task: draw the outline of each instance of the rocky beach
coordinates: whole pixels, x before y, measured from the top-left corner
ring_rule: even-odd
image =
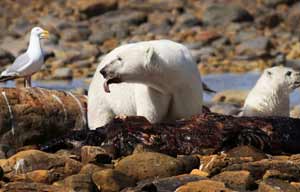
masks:
[[[299,123],[297,119],[279,120],[272,123],[268,120],[233,120],[229,127],[233,129],[259,127],[274,143],[269,147],[259,147],[269,142],[255,138],[255,142],[260,143],[257,148],[240,143],[236,145],[228,144],[223,133],[225,117],[216,122],[213,114],[238,115],[248,93],[262,70],[268,67],[279,65],[291,66],[300,69],[300,1],[296,0],[53,0],[0,0],[0,72],[10,66],[15,58],[26,50],[29,39],[29,34],[32,27],[39,26],[49,31],[49,39],[43,42],[45,61],[42,70],[33,76],[34,85],[45,87],[26,89],[0,88],[0,191],[7,192],[118,192],[210,192],[225,191],[292,192],[300,191],[300,151],[291,152],[281,143],[286,143],[289,148],[298,148],[296,124]],[[183,44],[189,48],[205,83],[218,93],[205,95],[205,105],[214,113],[194,118],[188,125],[181,121],[155,125],[159,129],[165,126],[183,130],[182,135],[172,137],[175,132],[163,133],[147,133],[153,127],[139,118],[117,120],[107,127],[116,128],[125,126],[128,132],[118,132],[114,137],[103,139],[103,133],[81,134],[69,138],[72,131],[87,131],[86,110],[86,91],[97,66],[104,56],[116,47],[123,44],[154,39],[169,39]],[[207,118],[215,121],[204,125],[213,127],[214,133],[207,131],[208,137],[199,134],[200,141],[192,141],[195,146],[179,146],[181,139],[189,143],[191,138],[183,132],[203,122]],[[292,95],[291,109],[291,117],[300,118],[299,90]],[[295,134],[288,137],[276,132],[277,128],[281,130],[294,130]],[[15,84],[8,82],[0,87],[15,86],[20,87],[20,80],[16,80]],[[166,148],[160,147],[158,137],[164,141]],[[213,136],[217,141],[206,141]],[[276,148],[285,149],[275,153]],[[82,142],[83,138],[91,142]]]

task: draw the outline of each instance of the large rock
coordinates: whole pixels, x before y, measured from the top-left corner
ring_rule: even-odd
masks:
[[[0,165],[3,169],[6,176],[10,178],[18,178],[18,176],[15,175],[28,173],[27,175],[31,175],[33,181],[40,180],[47,180],[42,178],[48,177],[47,175],[40,179],[41,174],[46,174],[44,173],[38,172],[33,173],[32,171],[39,170],[48,170],[52,169],[52,171],[57,173],[57,180],[65,176],[77,173],[81,170],[81,163],[72,159],[68,158],[61,157],[55,154],[51,154],[36,150],[25,150],[27,151],[22,151],[9,158],[10,159],[0,161]]]
[[[112,157],[111,156],[111,155],[106,152],[105,149],[102,148],[97,146],[83,146],[81,149],[81,159],[83,163],[97,162],[99,163],[106,164],[110,163]]]
[[[10,53],[9,52],[2,49],[0,49],[0,67],[2,67],[12,63],[14,61],[15,57]]]
[[[178,160],[172,157],[163,154],[150,152],[146,152],[144,153],[140,153],[131,155],[126,157],[118,162],[115,169],[137,180],[141,180],[149,178],[160,177],[167,177],[177,175],[184,172],[184,165]]]
[[[137,0],[132,0],[128,1],[120,1],[120,8],[131,9],[137,9],[146,11],[161,10],[166,11],[170,11],[179,9],[183,8],[184,4],[183,1],[179,0],[146,0],[141,3],[141,1]]]
[[[251,21],[254,19],[253,18],[249,12],[243,8],[237,5],[231,4],[224,4],[220,3],[218,4],[213,4],[206,9],[203,16],[203,22],[207,24],[218,25],[224,25],[229,23],[230,22],[236,22]]]
[[[208,178],[195,175],[188,174],[185,174],[181,175],[164,178],[161,178],[149,179],[139,182],[137,186],[135,187],[123,189],[122,192],[138,192],[151,191],[155,191],[160,192],[158,191],[167,192],[171,192],[176,191],[177,188],[190,182],[202,180]]]
[[[64,179],[63,183],[64,183],[63,187],[66,187],[71,189],[77,192],[87,192],[96,191],[96,187],[92,181],[91,176],[87,174],[74,174],[76,175],[72,175]]]
[[[288,182],[276,179],[269,179],[264,181],[259,184],[258,192],[291,192],[295,192],[300,191],[297,188],[288,183]]]
[[[245,170],[249,171],[254,178],[255,179],[262,178],[264,174],[265,174],[267,170],[276,170],[280,172],[283,176],[283,174],[290,175],[290,177],[297,177],[300,173],[299,163],[291,161],[283,160],[274,160],[264,159],[259,161],[253,162],[249,162],[238,164],[232,164],[222,170],[225,170],[230,171],[241,170]]]
[[[234,147],[236,148],[231,149],[225,153],[229,156],[227,157],[233,157],[237,158],[242,157],[250,157],[255,161],[261,160],[263,159],[267,159],[267,155],[263,152],[251,146],[245,145],[241,145],[243,146]]]
[[[105,13],[105,12],[113,10],[117,8],[117,1],[115,0],[69,0],[68,2],[69,6],[76,10],[81,11],[79,12],[83,13],[89,17],[90,17]]]
[[[67,68],[60,68],[56,69],[53,73],[53,78],[61,80],[66,80],[70,79],[68,80],[72,79],[73,75],[73,73],[71,69],[66,67]]]
[[[40,183],[21,182],[12,182],[5,184],[1,189],[1,191],[8,192],[71,192],[74,190],[64,187],[55,186],[51,185],[48,185]]]
[[[280,4],[287,4],[293,2],[293,0],[262,0],[262,4],[263,3],[268,6],[272,7],[276,6]]]
[[[217,175],[212,178],[214,180],[220,181],[225,183],[227,187],[228,187],[235,190],[241,191],[245,190],[249,190],[254,186],[255,186],[254,180],[251,175],[250,172],[246,171],[226,171]]]
[[[233,191],[225,187],[225,184],[221,182],[209,180],[201,180],[199,181],[191,182],[184,185],[176,189],[176,192],[209,192],[216,191],[229,192],[233,192]]]
[[[35,170],[33,171],[21,174],[12,174],[10,178],[10,181],[27,182],[32,182],[41,183],[50,184],[59,179],[60,179],[60,175],[54,171],[44,170]]]
[[[253,39],[250,39],[241,43],[241,44],[236,47],[236,50],[238,54],[245,55],[253,55],[258,56],[263,55],[269,53],[270,49],[272,46],[270,39],[267,37],[257,37]]]
[[[300,10],[299,12],[300,8],[300,3],[298,3],[294,5],[293,6],[289,11],[288,13],[287,24],[288,26],[291,31],[297,34],[300,34]]]
[[[127,187],[131,187],[135,185],[135,179],[124,174],[124,173],[111,169],[107,169],[96,172],[92,176],[93,182],[95,183],[99,191],[104,192],[117,192]]]

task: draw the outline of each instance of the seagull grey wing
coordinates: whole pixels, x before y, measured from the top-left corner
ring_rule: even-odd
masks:
[[[28,63],[29,65],[30,59],[30,58],[28,54],[27,53],[23,53],[23,54],[16,58],[16,59],[12,65],[8,67],[6,71],[8,73],[6,74],[12,73],[16,73],[20,72],[20,69],[24,68]]]

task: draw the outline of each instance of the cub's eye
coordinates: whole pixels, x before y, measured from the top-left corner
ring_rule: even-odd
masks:
[[[289,70],[286,74],[286,76],[291,76],[292,74],[291,70],[290,72]]]
[[[122,58],[118,56],[117,59],[118,61],[122,61]]]
[[[267,74],[270,76],[273,74],[269,71],[267,71]]]

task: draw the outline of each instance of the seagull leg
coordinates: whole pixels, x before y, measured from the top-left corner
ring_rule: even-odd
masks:
[[[27,88],[30,88],[31,86],[31,76],[26,76],[25,79],[25,85],[23,85]]]
[[[31,76],[32,75],[28,76],[28,81],[29,87],[32,87],[31,82]]]

